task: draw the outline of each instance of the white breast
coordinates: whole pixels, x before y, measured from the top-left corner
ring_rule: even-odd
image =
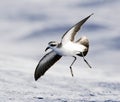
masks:
[[[57,53],[63,56],[73,56],[79,53],[84,51],[86,48],[86,47],[80,44],[78,44],[70,41],[64,45],[60,48],[53,49],[57,52]]]

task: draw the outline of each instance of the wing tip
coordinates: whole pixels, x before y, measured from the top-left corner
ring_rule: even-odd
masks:
[[[34,78],[36,82],[41,76],[38,70],[39,63],[36,68],[34,74]]]
[[[37,79],[39,78],[35,78],[35,81],[39,80]]]
[[[38,79],[38,78],[34,78],[36,82]]]
[[[90,18],[93,14],[94,16],[94,13],[92,13],[87,17],[86,18],[86,19]]]
[[[94,15],[94,13],[91,13],[90,16]]]
[[[39,78],[36,74],[35,72],[34,77],[34,78],[36,82]]]
[[[34,76],[34,80],[36,81],[43,75],[37,75],[35,72]]]

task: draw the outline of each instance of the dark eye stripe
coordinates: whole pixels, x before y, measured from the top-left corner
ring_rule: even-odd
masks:
[[[56,46],[56,44],[50,44],[50,46]]]

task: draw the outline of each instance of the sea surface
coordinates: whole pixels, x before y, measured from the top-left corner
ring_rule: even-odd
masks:
[[[0,64],[0,102],[90,102],[120,102],[120,22],[120,0],[4,0],[0,0]],[[64,33],[75,24],[86,17],[93,13],[94,13],[87,21],[82,27],[76,36],[76,40],[82,36],[86,36],[89,40],[90,44],[88,55],[85,57],[92,67],[90,70],[81,57],[78,57],[76,62],[73,66],[73,70],[75,77],[71,78],[69,67],[74,58],[70,57],[64,57],[58,62],[48,71],[47,71],[43,77],[36,82],[34,80],[34,71],[39,61],[47,52],[44,51],[50,41],[61,41],[61,38]]]

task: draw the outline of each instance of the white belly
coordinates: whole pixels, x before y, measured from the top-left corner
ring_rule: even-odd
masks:
[[[67,43],[60,48],[53,49],[60,55],[65,56],[74,56],[79,53],[84,51],[86,48],[85,46],[75,43],[71,42],[69,42]]]

